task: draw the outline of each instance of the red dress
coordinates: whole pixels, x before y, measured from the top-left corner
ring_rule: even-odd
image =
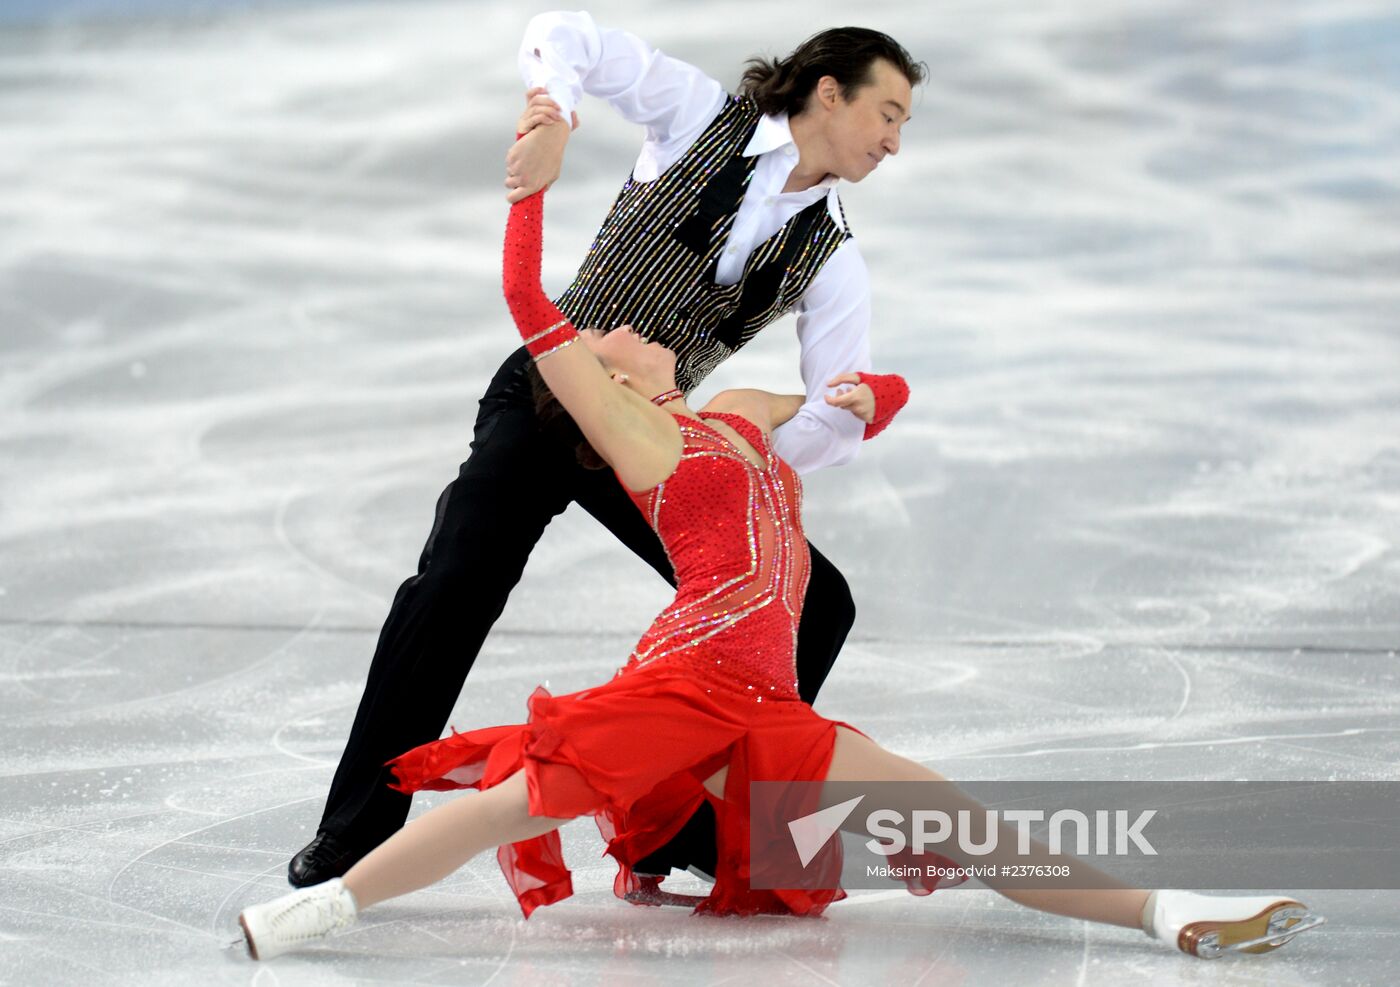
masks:
[[[719,841],[715,887],[695,910],[719,914],[788,913],[813,916],[844,895],[840,890],[750,890],[749,781],[821,781],[831,761],[837,724],[818,715],[797,695],[795,637],[811,563],[800,520],[801,482],[754,424],[736,415],[707,414],[699,419],[676,415],[684,445],[674,474],[650,491],[630,494],[661,540],[677,576],[677,596],[640,639],[624,667],[605,685],[558,697],[538,688],[528,701],[528,723],[455,733],[391,760],[399,791],[490,788],[523,768],[527,778],[530,815],[566,818],[594,814],[620,870],[614,887],[620,897],[643,886],[630,866],[667,842],[708,796],[701,782],[728,764],[724,800],[715,800]],[[525,914],[573,893],[556,832],[499,848],[498,860]],[[765,465],[757,467],[703,418],[723,419],[763,455]],[[827,874],[840,874],[839,840],[815,863]],[[526,245],[524,266],[536,270],[538,245]],[[528,200],[513,209],[511,230],[524,214]],[[507,240],[508,272],[514,246]],[[932,888],[911,884],[916,894]]]

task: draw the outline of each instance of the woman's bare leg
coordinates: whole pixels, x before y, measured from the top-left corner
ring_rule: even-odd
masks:
[[[1003,895],[1019,904],[1039,910],[1081,919],[1141,929],[1143,909],[1149,894],[1147,890],[1135,889],[1104,875],[1099,882],[1105,889],[1062,890],[997,887],[994,881],[987,882]],[[886,781],[948,781],[943,776],[917,763],[889,752],[863,735],[838,726],[835,748],[826,780],[835,782]],[[958,805],[919,806],[923,808],[937,808],[953,814],[962,809],[970,810],[979,819],[985,808],[967,796],[961,796]],[[1032,841],[1032,855],[1025,858],[1028,863],[1063,863],[1063,858],[1051,856],[1044,844]],[[1082,873],[1085,865],[1077,863],[1075,868]]]
[[[525,773],[520,770],[499,785],[438,806],[408,824],[352,867],[343,879],[360,910],[381,901],[426,887],[448,876],[481,851],[542,835],[557,828],[568,820],[529,816]]]

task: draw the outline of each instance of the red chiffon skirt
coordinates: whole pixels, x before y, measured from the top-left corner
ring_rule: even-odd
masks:
[[[750,781],[819,781],[825,778],[834,749],[836,721],[825,720],[799,699],[758,701],[729,682],[699,680],[692,669],[683,674],[658,667],[619,675],[605,685],[556,698],[540,687],[528,700],[528,722],[458,733],[418,747],[391,761],[398,791],[488,789],[524,769],[531,815],[565,819],[593,815],[619,868],[614,890],[621,897],[644,888],[631,866],[665,844],[707,798],[713,803],[719,823],[716,885],[695,911],[720,915],[773,913],[817,915],[845,894],[835,884],[840,872],[839,841],[833,841],[805,873],[820,868],[820,890],[751,889]],[[573,890],[556,831],[499,848],[498,861],[526,917],[539,906],[567,898]],[[759,861],[792,855],[792,846],[781,826],[774,831],[772,855],[757,847]],[[712,799],[702,782],[728,764],[724,800]],[[818,805],[789,806],[791,819]],[[933,887],[909,885],[914,894],[927,894]],[[817,786],[798,786],[814,800]]]

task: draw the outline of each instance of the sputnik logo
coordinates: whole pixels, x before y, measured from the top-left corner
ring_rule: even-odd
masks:
[[[788,822],[788,827],[802,865],[804,869],[846,820],[865,796],[863,795]]]

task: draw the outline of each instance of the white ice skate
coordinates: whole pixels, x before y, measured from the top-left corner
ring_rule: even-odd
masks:
[[[1175,890],[1158,890],[1151,894],[1144,909],[1144,930],[1149,935],[1194,956],[1211,960],[1227,953],[1265,953],[1282,946],[1298,934],[1321,926],[1326,921],[1298,901],[1282,896],[1213,897]]]
[[[296,891],[267,903],[246,908],[239,917],[250,955],[256,960],[268,960],[321,939],[354,923],[357,916],[357,907],[353,896],[340,879],[336,878],[318,885]]]

